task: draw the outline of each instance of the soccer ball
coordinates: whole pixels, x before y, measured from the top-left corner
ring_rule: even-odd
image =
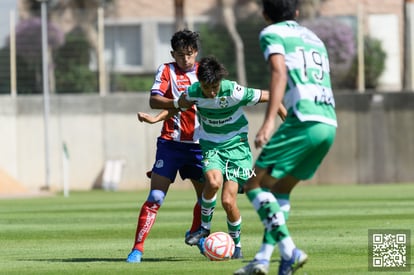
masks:
[[[228,233],[222,232],[215,232],[206,237],[203,244],[204,248],[204,253],[206,257],[212,261],[217,261],[230,260],[234,252],[235,246],[234,241]]]

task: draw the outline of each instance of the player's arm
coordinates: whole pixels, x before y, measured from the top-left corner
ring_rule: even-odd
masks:
[[[150,97],[150,99],[149,104],[152,109],[171,109],[175,108],[173,99],[167,98],[158,94],[152,94]]]
[[[283,104],[281,102],[278,112],[279,117],[284,121],[287,115],[287,111]],[[268,102],[270,97],[269,95],[269,91],[267,90],[261,90],[261,96],[259,102],[259,103],[264,102]]]
[[[282,105],[282,101],[287,83],[287,74],[284,56],[280,54],[274,54],[269,57],[268,61],[270,66],[271,75],[269,93],[269,100],[266,111],[265,117],[263,123],[256,136],[255,143],[256,148],[260,148],[267,143],[270,137],[273,132],[275,124],[275,120],[278,115]]]
[[[281,121],[285,121],[287,115],[287,111],[284,105],[281,102],[278,112],[279,117],[283,120]]]
[[[152,124],[156,123],[160,121],[166,120],[175,115],[179,111],[176,109],[164,109],[155,116],[152,116],[147,113],[142,112],[138,112],[137,115],[138,119],[140,122],[144,122]]]
[[[268,102],[269,100],[269,91],[267,90],[261,90],[261,95],[259,101],[259,103]]]

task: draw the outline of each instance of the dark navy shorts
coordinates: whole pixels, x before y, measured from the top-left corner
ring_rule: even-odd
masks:
[[[164,138],[157,138],[157,146],[156,159],[152,169],[153,172],[159,175],[169,178],[173,182],[174,182],[178,171],[182,179],[188,178],[193,180],[202,181],[203,174],[202,169],[202,152],[199,144],[177,142],[163,139]]]

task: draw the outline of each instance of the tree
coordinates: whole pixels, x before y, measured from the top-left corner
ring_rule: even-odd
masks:
[[[236,57],[237,78],[238,82],[242,85],[247,85],[246,77],[244,57],[244,48],[242,39],[237,30],[236,25],[237,21],[234,12],[235,7],[237,0],[220,0],[220,4],[222,8],[223,18],[227,29],[231,37],[234,44]]]
[[[72,0],[68,1],[64,0],[47,0],[49,18],[53,21],[59,22],[65,18],[63,15],[69,16],[73,18],[73,29],[79,27],[86,35],[88,41],[92,48],[97,52],[98,47],[97,42],[98,41],[97,36],[98,36],[96,27],[97,17],[97,9],[100,7],[104,7],[109,12],[114,1],[112,0]],[[41,3],[37,0],[24,0],[23,4],[32,16],[39,14]]]
[[[306,20],[301,22],[302,24],[310,29],[317,34],[320,39],[324,42],[329,55],[331,75],[331,80],[333,88],[344,88],[349,81],[348,76],[349,71],[356,53],[356,47],[355,34],[351,26],[344,23],[333,17],[327,18],[318,18],[311,20]]]
[[[379,78],[385,69],[386,52],[383,50],[382,45],[380,40],[373,38],[369,36],[364,36],[364,64],[365,84],[365,88],[370,89],[375,89],[378,85]],[[356,87],[357,79],[358,61],[355,55],[351,68],[348,73],[348,80],[346,83],[348,88],[354,89]]]
[[[184,0],[174,0],[175,14],[175,30],[177,31],[181,30],[185,28],[185,24],[184,17],[185,19],[184,10]]]
[[[56,93],[89,93],[98,91],[97,78],[97,74],[89,69],[90,51],[90,47],[85,35],[80,28],[77,28],[66,34],[66,43],[55,51],[55,59]]]
[[[41,19],[38,17],[33,17],[28,19],[20,21],[16,27],[16,41],[17,77],[18,75],[17,90],[20,93],[42,93],[42,47],[41,24]],[[49,55],[50,57],[53,51],[63,44],[64,40],[64,35],[62,31],[52,23],[48,23],[48,37]],[[11,38],[7,38],[6,43],[6,48],[8,51],[9,39]]]
[[[301,0],[299,8],[299,15],[300,19],[303,19],[312,20],[318,17],[319,17],[320,6],[323,5],[321,4],[327,0]]]

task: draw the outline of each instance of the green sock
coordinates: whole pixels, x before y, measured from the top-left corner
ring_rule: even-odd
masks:
[[[277,201],[273,194],[264,190],[260,188],[256,188],[247,192],[246,194],[248,198],[253,205],[261,220],[265,227],[265,231],[263,239],[264,243],[273,245],[279,242],[283,239],[289,236],[289,232],[285,222],[284,214],[281,210]]]
[[[240,242],[241,226],[242,221],[241,216],[240,219],[238,221],[232,222],[231,223],[228,219],[227,222],[228,232],[229,234],[232,238],[236,246],[240,246]]]
[[[205,199],[203,195],[202,197],[201,210],[201,226],[205,228],[206,229],[210,230],[211,224],[211,222],[216,204],[216,196],[209,200]]]

